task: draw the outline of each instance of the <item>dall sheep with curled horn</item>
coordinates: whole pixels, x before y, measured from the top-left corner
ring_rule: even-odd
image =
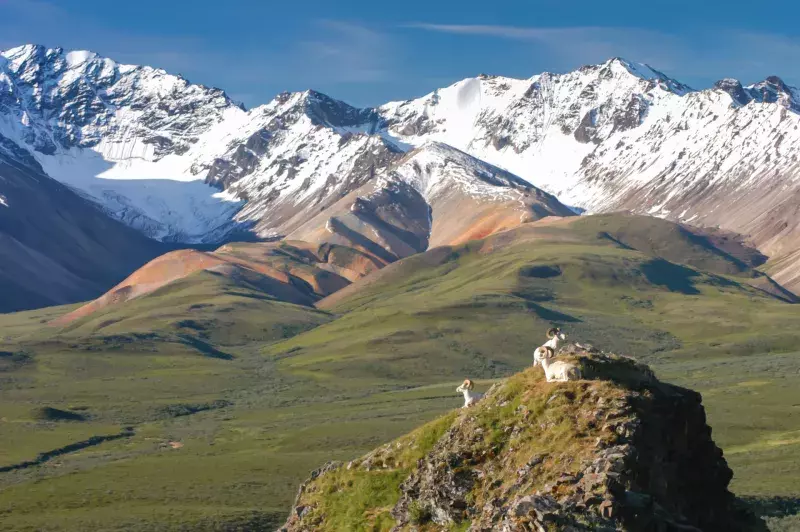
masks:
[[[547,382],[563,382],[579,380],[583,377],[580,368],[575,362],[563,360],[555,361],[551,361],[555,357],[555,353],[552,348],[543,346],[535,351],[534,356],[534,366],[541,364],[543,368]]]
[[[471,391],[474,389],[474,383],[470,379],[466,379],[456,390],[458,393],[462,393],[464,397],[465,403],[463,408],[467,408],[473,405],[483,397],[483,394]]]
[[[548,341],[534,351],[534,366],[541,365],[544,370],[547,382],[564,382],[572,380],[578,380],[582,378],[580,368],[574,362],[562,361],[551,361],[556,355],[559,344],[566,339],[566,334],[561,331],[560,328],[550,328],[547,332]]]
[[[556,354],[560,343],[566,339],[566,334],[562,332],[560,328],[549,328],[546,334],[548,341],[534,351],[534,365],[537,365],[537,360],[541,360],[546,355],[548,347],[552,352],[551,358]]]

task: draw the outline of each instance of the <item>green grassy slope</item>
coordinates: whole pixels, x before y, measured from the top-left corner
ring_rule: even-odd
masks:
[[[710,236],[693,232],[682,226],[660,219],[637,215],[607,214],[581,218],[571,225],[572,231],[590,237],[595,234],[598,238],[613,240],[622,246],[627,247],[680,264],[685,264],[698,269],[719,274],[753,276],[753,268],[763,262],[763,257],[755,250],[731,243],[723,250]]]
[[[520,235],[521,243],[485,253],[492,239],[411,258],[330,309],[342,315],[339,319],[273,347],[272,352],[290,352],[281,364],[287,371],[390,379],[399,368],[422,383],[436,381],[441,375],[493,377],[528,363],[532,346],[550,323],[560,324],[576,339],[637,356],[653,365],[665,378],[703,391],[719,443],[728,449],[737,475],[733,488],[750,494],[800,493],[800,461],[800,393],[794,383],[799,370],[797,321],[800,307],[782,302],[750,286],[740,277],[711,274],[660,260],[601,238],[587,228],[588,218],[576,232],[572,227],[542,229],[537,239]],[[696,246],[692,260],[723,271],[719,253]],[[570,242],[582,232],[583,243]],[[354,330],[369,332],[354,336]],[[605,223],[597,228],[607,231]]]
[[[160,340],[192,337],[201,339],[216,345],[244,345],[252,342],[271,341],[291,336],[329,320],[327,313],[303,306],[290,304],[280,301],[261,288],[258,283],[264,277],[254,273],[250,278],[234,278],[211,271],[203,270],[165,286],[146,296],[134,299],[123,304],[111,306],[74,322],[55,332],[58,337],[74,339],[138,335],[158,335]]]
[[[327,459],[350,459],[417,426],[462,402],[453,390],[463,377],[477,378],[482,386],[527,366],[548,325],[560,324],[574,339],[638,357],[652,365],[662,378],[701,390],[718,445],[723,446],[736,474],[732,488],[741,495],[798,496],[800,492],[800,390],[794,385],[800,366],[797,320],[800,309],[748,285],[748,268],[727,270],[727,257],[697,245],[691,264],[704,265],[709,272],[665,261],[663,252],[634,249],[633,235],[624,244],[598,235],[609,228],[589,226],[526,227],[455,248],[442,248],[398,262],[324,303],[325,311],[283,303],[260,294],[257,286],[203,272],[147,296],[84,319],[61,331],[41,326],[57,314],[52,310],[0,316],[0,391],[0,467],[34,459],[37,454],[97,435],[110,435],[132,426],[134,434],[53,458],[40,466],[0,473],[0,507],[4,526],[12,530],[139,530],[172,529],[223,530],[234,525],[269,530],[286,515],[299,482]],[[41,421],[34,414],[43,405],[83,413],[88,421]]]

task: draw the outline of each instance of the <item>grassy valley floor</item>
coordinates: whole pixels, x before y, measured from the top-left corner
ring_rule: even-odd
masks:
[[[739,495],[793,501],[800,497],[800,331],[800,309],[751,286],[753,270],[739,259],[710,249],[684,235],[661,236],[671,245],[655,249],[607,224],[603,229],[581,226],[529,226],[454,248],[441,248],[403,260],[321,302],[318,309],[287,304],[206,271],[60,330],[45,323],[71,308],[52,309],[0,316],[0,464],[5,469],[96,436],[125,435],[46,458],[41,464],[0,472],[0,519],[7,530],[272,530],[285,518],[300,482],[327,460],[353,458],[462,404],[454,389],[465,376],[477,379],[480,389],[531,364],[531,350],[543,341],[545,328],[556,322],[575,340],[636,357],[654,367],[660,379],[701,391],[714,435],[735,473],[732,489]],[[60,412],[79,415],[83,420],[65,420]]]

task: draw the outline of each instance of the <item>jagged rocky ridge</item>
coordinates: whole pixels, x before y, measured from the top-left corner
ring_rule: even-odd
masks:
[[[456,527],[460,530],[590,530],[735,531],[766,530],[764,523],[744,508],[726,488],[733,474],[712,438],[699,393],[658,381],[647,367],[627,358],[604,353],[587,346],[569,345],[562,349],[559,357],[580,363],[586,380],[566,383],[546,383],[539,368],[531,368],[491,388],[478,406],[452,413],[347,464],[331,463],[316,472],[301,488],[283,531],[338,530],[360,525],[377,530],[440,530]]]
[[[432,239],[430,213],[438,210],[422,175],[437,167],[438,197],[450,192],[505,210],[522,220],[549,214],[570,214],[553,197],[536,193],[536,209],[520,198],[535,189],[528,182],[449,147],[435,143],[420,145],[427,167],[415,166],[414,177],[398,170],[411,147],[382,135],[383,118],[376,109],[361,110],[313,91],[280,95],[268,104],[247,112],[219,90],[196,85],[157,69],[121,65],[91,53],[26,46],[0,53],[0,86],[7,93],[0,107],[0,132],[40,163],[46,172],[98,201],[113,216],[157,239],[176,242],[215,242],[231,238],[232,231],[251,229],[263,238],[280,238],[302,227],[325,241],[330,218],[324,210],[343,211],[370,201],[360,196],[382,196],[387,209],[402,213],[388,224],[404,232],[410,228],[424,243]],[[354,233],[381,229],[371,223]],[[389,248],[388,255],[398,256],[397,251]],[[512,188],[524,194],[507,194]]]

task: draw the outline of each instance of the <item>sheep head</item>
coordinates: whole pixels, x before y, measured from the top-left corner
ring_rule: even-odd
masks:
[[[561,340],[565,340],[566,338],[566,334],[562,332],[560,328],[550,328],[549,330],[548,328],[546,335],[548,339],[551,339],[557,337],[561,339]]]
[[[555,356],[555,351],[551,347],[547,346],[541,346],[534,351],[534,365],[542,364],[541,363],[542,360],[552,358]]]
[[[468,390],[472,390],[474,387],[474,383],[469,379],[465,379],[465,381],[455,390],[459,393],[461,393]]]

